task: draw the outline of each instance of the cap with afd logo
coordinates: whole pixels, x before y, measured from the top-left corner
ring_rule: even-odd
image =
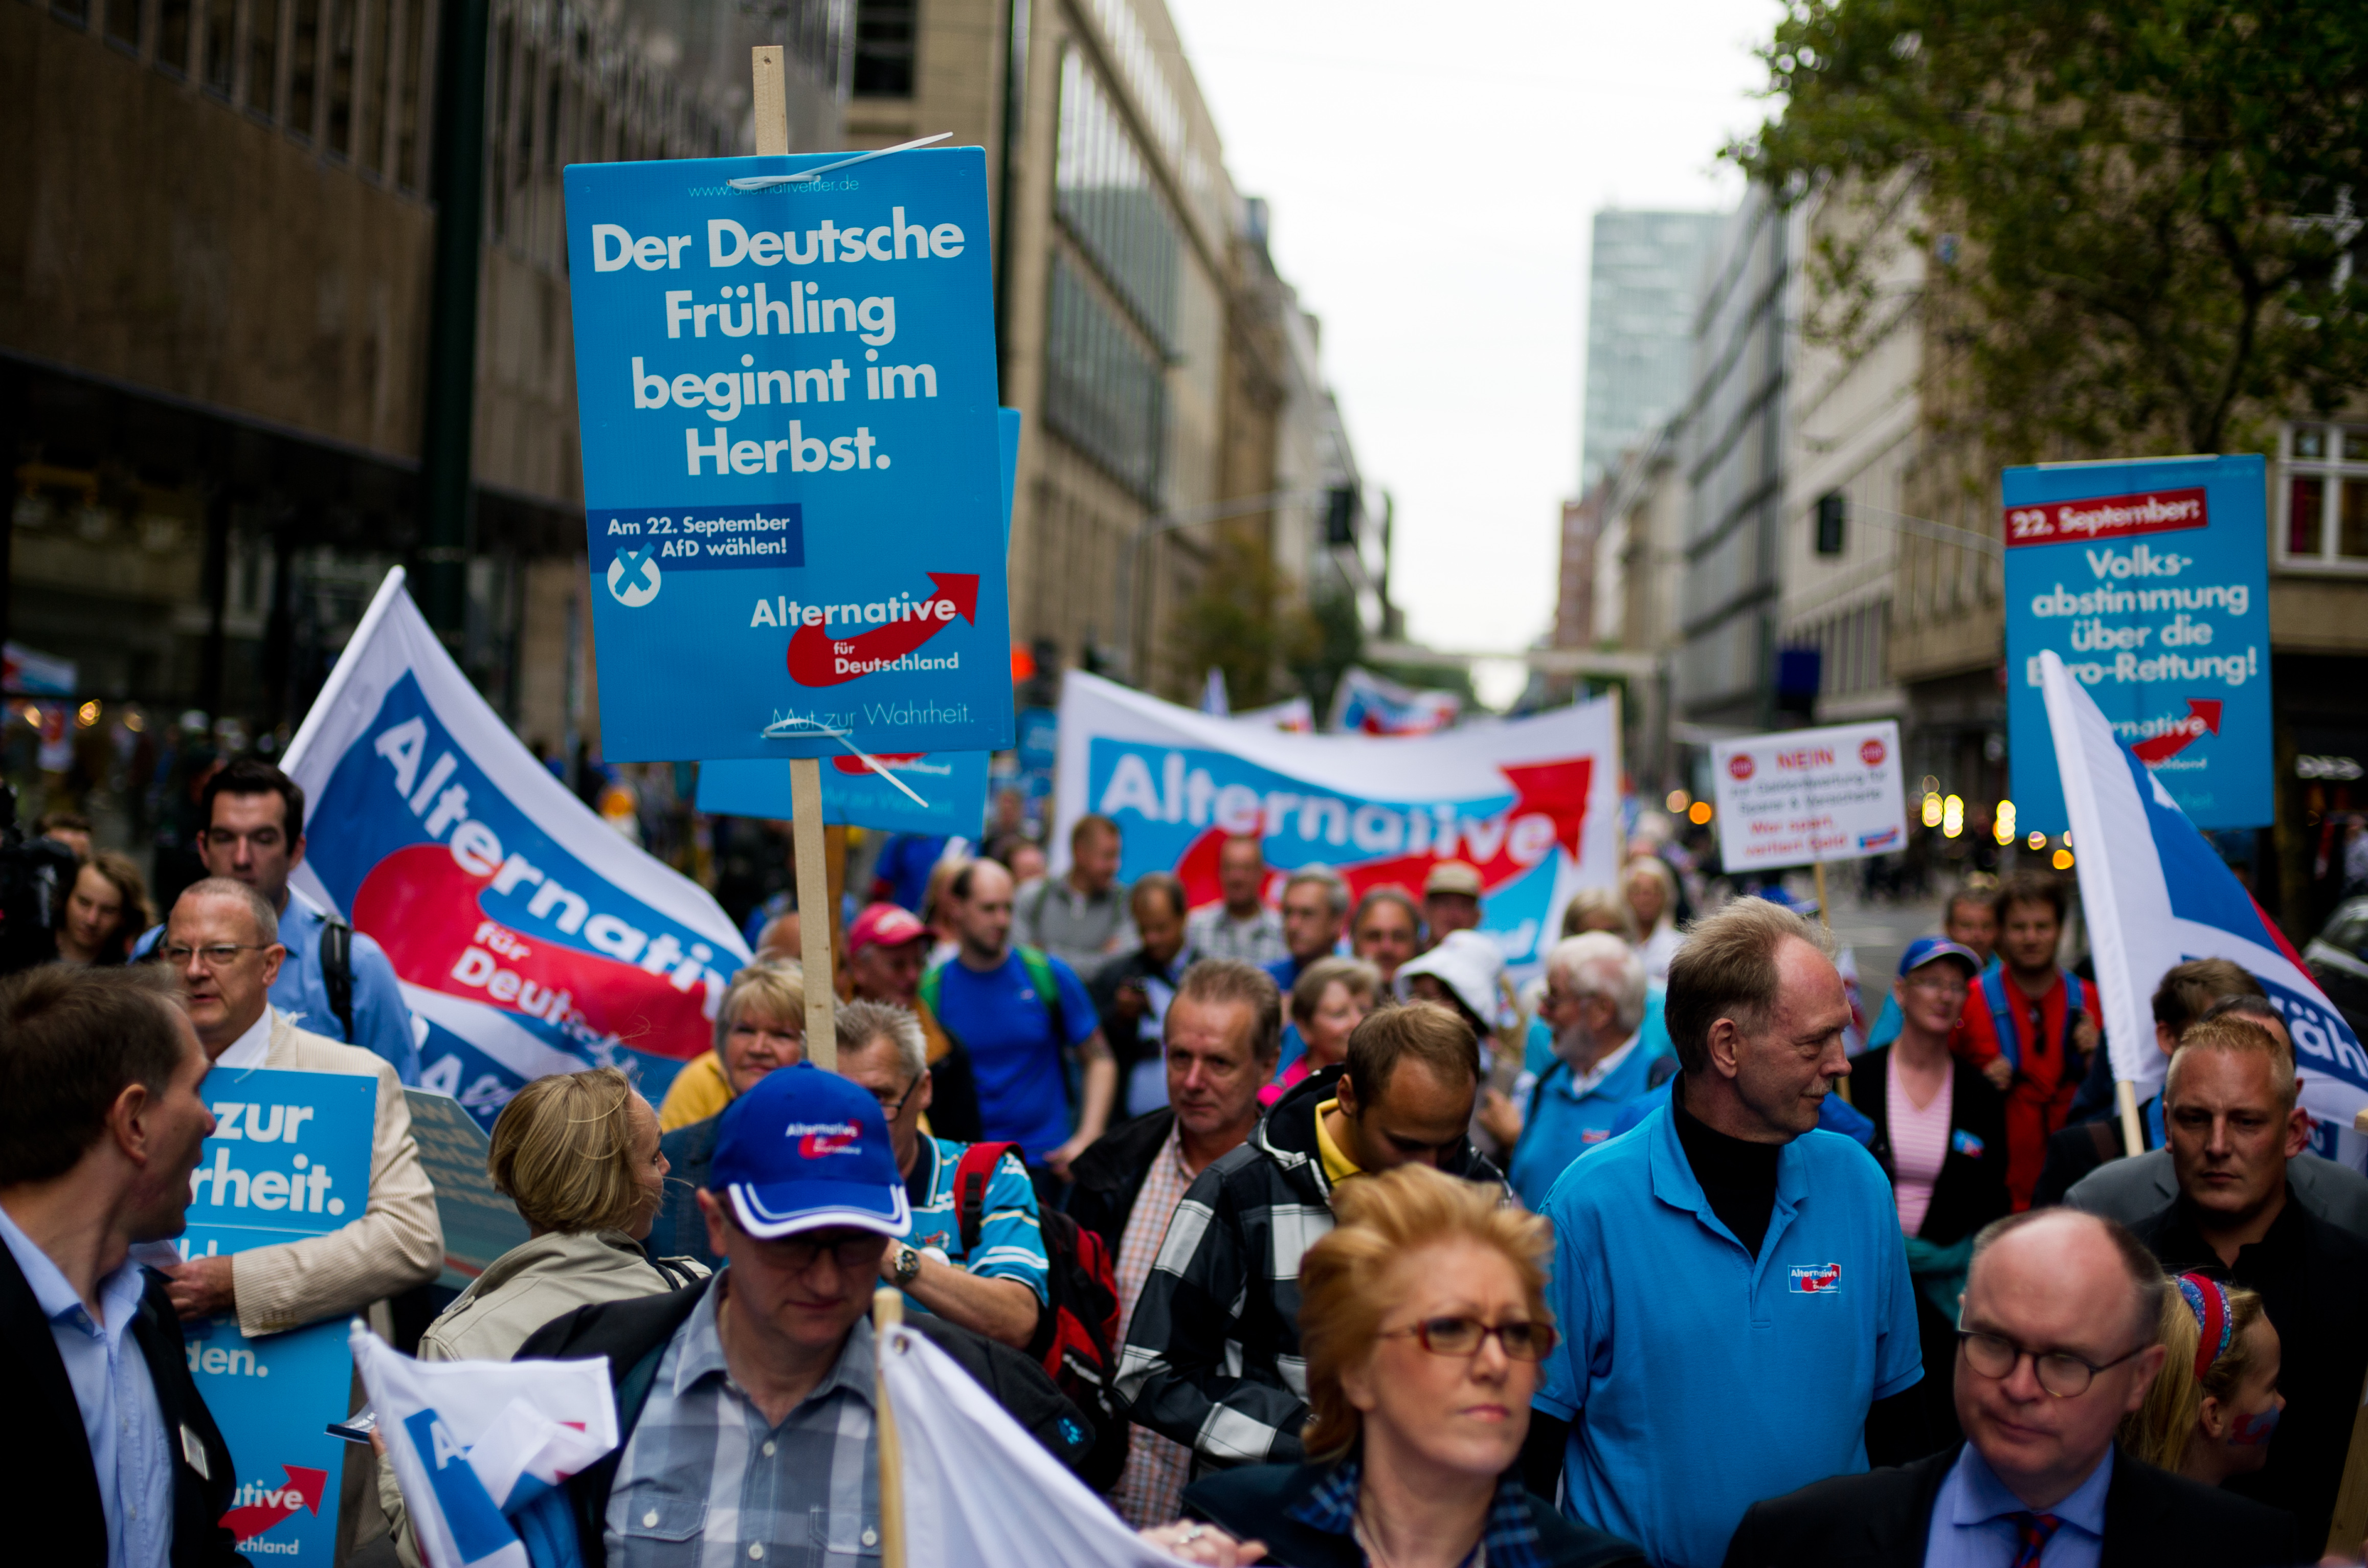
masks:
[[[848,1226],[902,1238],[910,1229],[909,1203],[877,1097],[846,1078],[804,1062],[770,1073],[723,1110],[708,1187],[728,1199],[740,1228],[759,1239],[776,1239],[812,1230]]]

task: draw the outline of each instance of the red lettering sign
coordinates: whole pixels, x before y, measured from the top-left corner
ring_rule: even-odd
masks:
[[[2206,491],[2199,487],[2009,507],[2004,514],[2006,542],[2009,548],[2123,538],[2207,527]]]

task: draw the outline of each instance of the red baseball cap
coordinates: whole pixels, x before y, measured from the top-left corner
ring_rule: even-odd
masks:
[[[930,932],[916,916],[896,904],[883,902],[867,905],[859,915],[847,933],[849,957],[873,946],[897,947],[929,938]]]

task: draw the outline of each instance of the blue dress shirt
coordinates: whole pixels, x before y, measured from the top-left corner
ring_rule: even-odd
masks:
[[[2042,1568],[2097,1568],[2100,1557],[2106,1503],[2113,1464],[2112,1449],[2082,1485],[2053,1507],[2031,1511],[2003,1483],[1970,1442],[1964,1446],[1936,1496],[1929,1529],[1924,1568],[2009,1568],[2019,1545],[2019,1528],[2011,1515],[2027,1511],[2050,1514],[2061,1522],[2041,1554]]]
[[[71,1284],[46,1254],[0,1208],[0,1233],[51,1328],[81,1414],[105,1517],[108,1568],[165,1568],[172,1544],[174,1475],[163,1415],[144,1355],[127,1332],[139,1308],[144,1289],[141,1267],[128,1259],[99,1282],[99,1297],[106,1322],[96,1324]]]

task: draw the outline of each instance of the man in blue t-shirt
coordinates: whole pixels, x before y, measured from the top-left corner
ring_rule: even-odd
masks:
[[[985,1189],[973,1248],[965,1238],[956,1207],[955,1175],[970,1144],[925,1135],[919,1127],[933,1091],[922,1027],[916,1014],[894,1004],[856,1001],[838,1012],[837,1072],[870,1091],[879,1100],[905,1186],[913,1225],[905,1237],[889,1245],[880,1261],[882,1278],[903,1290],[912,1307],[1019,1348],[1029,1346],[1049,1298],[1049,1263],[1042,1234],[1038,1197],[1024,1165],[1008,1153],[998,1160]]]
[[[1567,1168],[1543,1204],[1555,1241],[1548,1298],[1563,1338],[1544,1365],[1524,1459],[1525,1481],[1546,1496],[1565,1479],[1566,1513],[1639,1544],[1656,1568],[1717,1568],[1748,1506],[1828,1476],[1917,1457],[1929,1448],[1906,1392],[1923,1376],[1913,1290],[1888,1179],[1866,1150],[1817,1126],[1821,1102],[1850,1069],[1841,1039],[1851,1012],[1823,932],[1791,910],[1748,897],[1696,924],[1670,965],[1666,1017],[1683,1068],[1668,1103]]]
[[[1031,1164],[1065,1177],[1069,1161],[1104,1132],[1118,1083],[1115,1061],[1100,1035],[1096,1011],[1080,980],[1064,960],[1009,943],[1014,886],[1008,871],[994,860],[969,861],[948,883],[946,897],[959,940],[958,953],[925,977],[922,993],[943,1029],[967,1051],[975,1081],[984,1140],[1019,1142]],[[1073,1049],[1082,1066],[1079,1105],[1072,1126],[1066,1059]]]

